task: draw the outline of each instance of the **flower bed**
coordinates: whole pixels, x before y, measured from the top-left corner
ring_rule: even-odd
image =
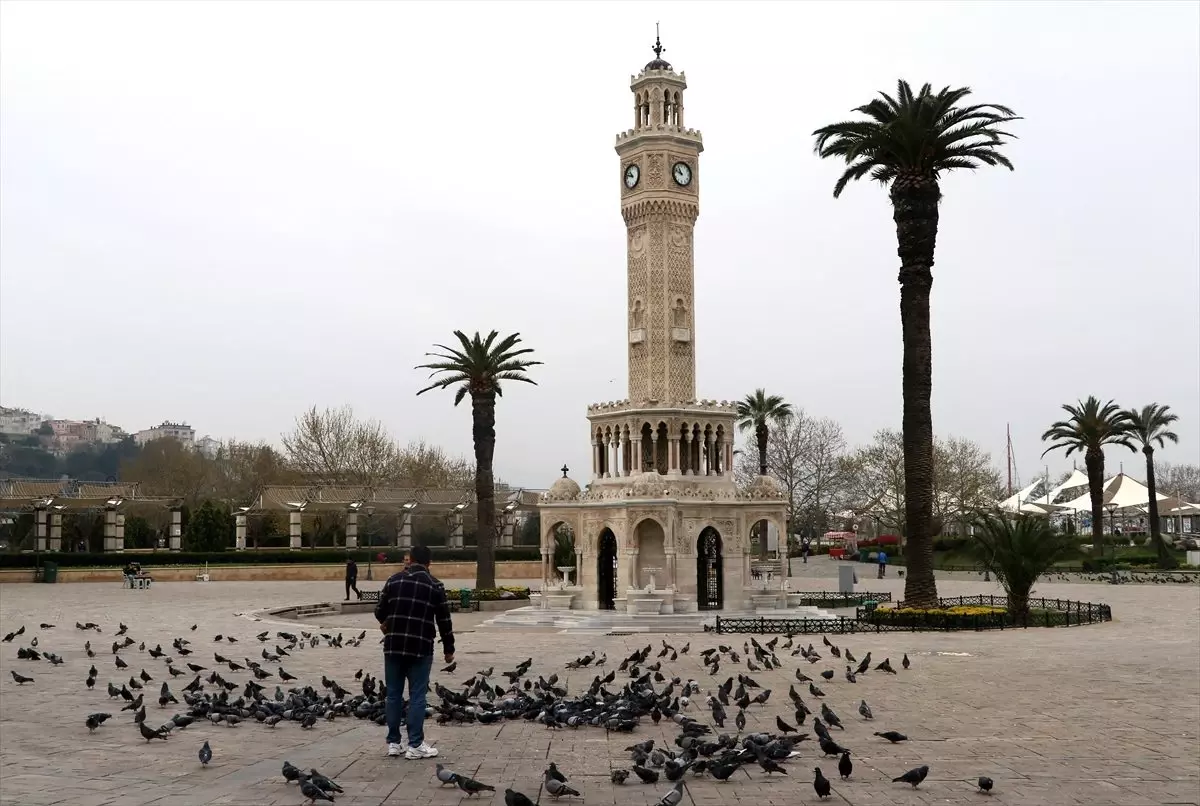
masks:
[[[1007,598],[994,596],[977,596],[938,600],[941,607],[926,609],[904,607],[902,602],[891,608],[882,608],[869,612],[859,608],[857,618],[869,625],[902,629],[925,630],[974,630],[1035,627],[1072,626],[1111,620],[1111,609],[1105,605],[1054,599],[1029,599],[1025,613],[1019,615],[1009,612]]]
[[[461,599],[464,592],[468,593],[471,600],[478,601],[521,600],[529,600],[531,590],[527,587],[509,586],[489,589],[471,589],[467,588],[457,589],[446,589],[447,599],[456,600]]]

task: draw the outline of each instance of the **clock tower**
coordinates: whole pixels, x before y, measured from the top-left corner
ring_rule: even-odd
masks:
[[[617,136],[616,150],[620,160],[621,211],[627,228],[628,333],[628,399],[635,404],[682,404],[696,399],[693,228],[699,212],[699,155],[704,150],[700,132],[684,126],[686,74],[676,72],[662,56],[664,49],[656,37],[655,56],[631,82],[634,127]]]

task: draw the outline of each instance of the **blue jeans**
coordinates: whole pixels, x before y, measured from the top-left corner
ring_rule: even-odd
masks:
[[[403,701],[404,685],[407,680],[410,696],[407,709],[407,730],[409,747],[418,747],[424,742],[423,727],[425,716],[427,690],[434,656],[417,657],[394,655],[384,655],[384,681],[387,688],[386,704],[387,744],[400,743],[400,724],[404,706]]]

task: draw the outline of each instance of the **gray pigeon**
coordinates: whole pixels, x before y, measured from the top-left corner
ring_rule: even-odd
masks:
[[[527,796],[523,793],[506,788],[504,798],[506,806],[535,806],[534,802]]]
[[[580,796],[579,792],[571,787],[566,783],[552,776],[550,769],[544,773],[545,787],[546,791],[554,798],[565,796]]]
[[[671,790],[664,794],[658,803],[658,806],[678,806],[682,799],[683,795],[683,789],[684,785],[683,781],[678,781]]]
[[[873,719],[873,713],[865,700],[861,700],[858,709],[858,713],[864,718],[869,720]]]
[[[318,800],[322,800],[334,803],[334,799],[306,777],[300,779],[300,788],[303,796],[307,798],[310,804],[314,804]]]
[[[199,751],[198,756],[202,766],[206,766],[211,760],[213,755],[208,741],[206,739]]]
[[[438,763],[436,766],[436,776],[442,786],[449,784],[455,784],[458,776],[452,771],[445,768],[442,764]]]
[[[922,765],[922,766],[912,769],[902,775],[892,779],[892,782],[904,782],[910,784],[914,789],[918,787],[920,783],[924,781],[929,771],[928,765]]]
[[[309,770],[309,779],[326,793],[343,793],[344,791],[337,783],[313,769]]]

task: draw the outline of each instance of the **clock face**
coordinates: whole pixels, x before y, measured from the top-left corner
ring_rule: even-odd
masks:
[[[636,164],[631,164],[625,168],[624,177],[624,184],[628,189],[632,189],[638,184],[640,177],[640,167]]]
[[[692,179],[692,171],[689,165],[684,162],[676,162],[673,167],[673,176],[674,180],[678,185],[683,186],[689,185]]]

